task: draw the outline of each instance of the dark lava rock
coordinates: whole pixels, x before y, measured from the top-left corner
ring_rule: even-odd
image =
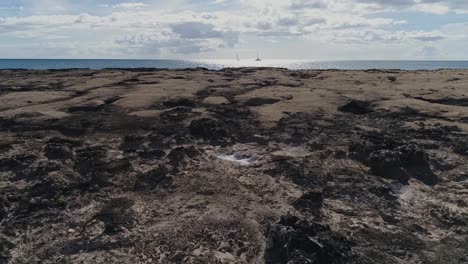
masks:
[[[335,234],[328,228],[317,223],[301,220],[293,216],[283,216],[279,223],[272,226],[268,230],[265,253],[265,263],[270,264],[303,263],[331,264],[336,263],[356,263],[355,258],[351,250],[350,243],[344,238]]]
[[[36,166],[31,166],[25,167],[21,170],[16,172],[16,176],[12,179],[13,181],[20,180],[32,181],[34,180],[41,179],[45,178],[48,174],[49,172],[58,171],[62,168],[61,164],[56,162],[43,160],[38,162],[37,162]]]
[[[60,145],[65,144],[74,147],[78,147],[82,146],[82,142],[78,140],[65,138],[59,137],[52,137],[54,138],[50,138],[48,141],[49,144],[58,144]]]
[[[10,257],[9,251],[15,247],[15,244],[7,239],[8,238],[4,237],[0,234],[0,263],[9,263],[8,261]]]
[[[260,106],[268,104],[272,104],[276,103],[280,101],[279,99],[268,98],[264,98],[254,97],[255,98],[250,98],[243,104],[246,106]]]
[[[16,168],[20,166],[20,163],[12,157],[13,158],[4,158],[0,159],[0,171],[12,171],[16,169]]]
[[[404,168],[409,174],[410,176],[415,178],[419,180],[428,185],[434,185],[438,183],[438,177],[432,171],[430,167],[429,159],[428,155],[424,150],[414,144],[410,144],[394,148],[399,153],[402,164]]]
[[[323,201],[323,193],[321,192],[311,191],[304,194],[293,203],[293,206],[297,209],[303,211],[309,212],[317,216],[320,212],[320,208],[322,207]]]
[[[108,162],[107,161],[101,169],[101,170],[108,173],[120,173],[133,170],[133,167],[128,158],[124,158],[122,159],[112,160]]]
[[[194,101],[188,98],[178,98],[170,100],[163,102],[163,104],[164,106],[170,108],[182,106],[187,107],[195,107],[196,105]]]
[[[134,190],[137,191],[152,191],[162,187],[165,187],[171,184],[171,180],[167,175],[168,171],[167,170],[164,166],[159,166],[159,167],[149,172],[139,176],[136,181],[134,186]]]
[[[404,184],[408,184],[409,177],[405,170],[402,169],[402,166],[399,153],[394,151],[388,150],[379,150],[374,152],[370,155],[368,159],[368,163],[371,168],[372,173],[376,175],[381,176],[387,178],[394,179]]]
[[[8,211],[9,205],[8,201],[2,197],[1,199],[0,197],[0,223],[6,216]]]
[[[395,148],[395,151],[399,152],[401,163],[407,166],[412,166],[419,165],[428,166],[429,164],[429,158],[426,152],[422,149],[413,144],[408,144],[410,145],[406,145]]]
[[[302,161],[298,160],[283,160],[275,162],[275,163],[273,168],[268,169],[262,172],[273,177],[285,177],[289,179],[299,186],[310,187],[314,186],[317,182],[318,178],[310,174],[305,172],[304,165]]]
[[[402,183],[406,183],[409,179],[408,173],[403,168],[403,164],[401,161],[401,153],[392,150],[384,149],[383,150],[373,151],[369,156],[368,160],[368,164],[371,168],[371,171],[376,175],[381,176],[387,178],[399,180]]]
[[[76,152],[75,162],[76,162],[75,166],[78,170],[79,172],[82,171],[86,171],[91,170],[102,164],[107,154],[107,150],[102,146],[91,146],[93,147],[89,147],[78,149]]]
[[[8,143],[1,143],[0,141],[0,151],[7,151],[11,149],[12,147],[12,145]]]
[[[393,149],[402,144],[399,144],[391,137],[378,133],[373,132],[363,135],[361,141],[352,142],[349,147],[350,156],[366,164],[368,158],[371,153],[378,150],[387,149]]]
[[[337,109],[342,112],[352,113],[358,115],[363,115],[368,113],[373,112],[373,110],[370,103],[365,101],[353,100],[342,106]]]
[[[398,79],[394,76],[388,76],[387,79],[392,82],[394,82]]]
[[[438,182],[438,178],[432,171],[430,167],[429,158],[427,154],[424,150],[413,144],[410,144],[397,147],[392,150],[385,149],[376,151],[370,154],[368,160],[368,164],[371,168],[371,171],[376,175],[397,180],[406,185],[410,177],[416,178],[417,179],[428,185],[434,185]]]
[[[106,162],[107,150],[102,146],[94,146],[78,149],[76,152],[74,169],[81,174],[80,180],[79,184],[81,189],[88,190],[86,189],[102,186],[108,185],[108,177],[113,176],[106,173],[106,168],[108,164]]]
[[[457,142],[457,144],[453,146],[453,149],[455,153],[460,154],[458,155],[468,156],[468,141],[459,141],[461,142]]]
[[[174,149],[169,153],[167,157],[169,160],[171,165],[173,166],[174,170],[178,170],[180,165],[181,166],[185,165],[187,159],[193,158],[199,154],[199,153],[193,146],[191,147],[179,147]]]
[[[346,158],[347,154],[344,150],[336,150],[335,152],[334,150],[333,156],[334,154],[334,158],[338,159],[342,159]]]
[[[73,153],[71,145],[65,144],[49,143],[45,148],[45,156],[50,160],[61,160],[72,159],[73,157]]]
[[[0,159],[0,171],[8,171],[17,172],[24,169],[30,168],[37,159],[37,157],[33,155],[27,154],[19,154],[12,157]]]
[[[142,136],[136,135],[128,135],[123,138],[123,139],[120,149],[125,152],[135,152],[143,147],[144,139]]]
[[[192,121],[189,127],[190,133],[195,136],[203,138],[203,139],[217,141],[221,139],[226,138],[228,134],[223,125],[219,122],[213,119],[208,118],[205,118]]]
[[[145,149],[137,151],[137,155],[138,154],[140,158],[145,159],[156,159],[163,158],[166,154],[167,153],[163,150],[159,149],[154,149],[148,148],[150,149]]]
[[[115,234],[120,231],[120,227],[124,227],[128,229],[133,226],[133,212],[131,209],[134,203],[133,201],[127,198],[122,197],[113,199],[106,204],[93,218],[102,221],[105,225],[105,233],[110,235]]]

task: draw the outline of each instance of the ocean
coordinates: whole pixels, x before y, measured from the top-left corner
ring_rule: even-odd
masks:
[[[424,70],[451,69],[468,69],[468,61],[316,61],[284,60],[266,60],[259,62],[247,60],[236,61],[234,60],[125,60],[111,59],[107,60],[99,59],[0,59],[0,69],[57,69],[80,68],[100,69],[107,68],[159,68],[178,69],[202,67],[214,70],[218,70],[230,67],[278,67],[292,69],[330,69],[353,70],[380,69]]]

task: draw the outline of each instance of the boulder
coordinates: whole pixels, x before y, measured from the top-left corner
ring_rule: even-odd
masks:
[[[385,149],[372,152],[369,157],[367,162],[371,169],[372,173],[378,176],[397,180],[404,184],[408,183],[409,178],[414,178],[419,180],[428,185],[434,185],[438,182],[438,178],[432,171],[430,167],[429,158],[426,152],[419,147],[413,144],[409,144],[396,147],[392,150]]]
[[[371,170],[375,175],[380,176],[385,178],[394,179],[404,184],[408,184],[409,177],[406,171],[402,169],[402,164],[400,160],[400,153],[395,151],[387,150],[383,150],[375,151],[371,153],[368,159],[368,165],[370,166]]]
[[[418,146],[413,144],[409,144],[395,148],[395,149],[399,154],[401,163],[403,167],[409,174],[412,177],[419,180],[428,185],[434,185],[438,183],[438,177],[432,171],[430,166],[429,157],[427,153],[423,149]]]
[[[399,153],[401,163],[406,166],[429,166],[429,158],[427,154],[424,150],[413,144],[409,144],[409,145],[400,146],[394,149]]]

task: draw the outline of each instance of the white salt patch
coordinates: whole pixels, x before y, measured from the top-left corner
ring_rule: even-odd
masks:
[[[251,165],[253,162],[248,158],[240,159],[236,157],[236,155],[232,154],[234,155],[217,155],[216,157],[222,160],[228,161],[240,164],[240,165],[245,166]]]

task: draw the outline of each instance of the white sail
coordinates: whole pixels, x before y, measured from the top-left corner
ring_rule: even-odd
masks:
[[[259,59],[259,54],[257,50],[257,59],[254,61],[261,61],[260,57]]]

